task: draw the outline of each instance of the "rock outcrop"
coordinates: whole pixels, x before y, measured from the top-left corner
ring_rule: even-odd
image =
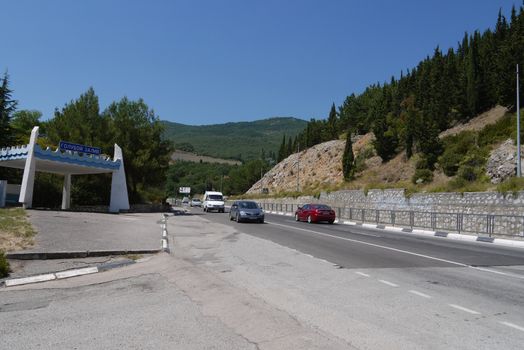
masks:
[[[491,153],[486,165],[486,173],[493,184],[497,184],[503,181],[507,178],[516,175],[516,147],[512,139],[508,139],[495,149]]]

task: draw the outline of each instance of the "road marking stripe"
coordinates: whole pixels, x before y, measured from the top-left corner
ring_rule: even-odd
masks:
[[[524,327],[519,326],[512,323],[503,321],[499,321],[499,323],[500,323],[507,326],[524,332]]]
[[[471,314],[478,315],[481,313],[476,311],[454,304],[448,304],[449,306],[454,308]]]
[[[366,245],[384,249],[406,254],[420,257],[433,260],[444,262],[446,263],[463,267],[470,267],[470,265],[465,264],[458,262],[448,260],[417,253],[399,249],[381,245],[348,238],[344,237],[337,236],[316,231],[296,227],[277,223],[271,222],[266,222],[273,225],[280,226],[312,233],[319,235],[347,241]]]
[[[357,274],[364,277],[369,277],[371,276],[367,274],[362,272],[354,272]]]
[[[428,299],[432,298],[432,297],[428,295],[421,292],[419,292],[415,290],[409,290],[410,293],[423,297]]]
[[[378,281],[389,286],[394,287],[398,287],[398,285],[394,283],[384,280],[380,280]]]
[[[510,273],[503,272],[491,269],[478,267],[473,266],[469,266],[472,268],[481,271],[493,273],[497,274],[511,277],[520,279],[524,279],[524,276]]]

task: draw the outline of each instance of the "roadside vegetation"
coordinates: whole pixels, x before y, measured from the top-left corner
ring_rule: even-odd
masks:
[[[27,215],[25,210],[21,208],[0,208],[0,250],[4,251],[4,252],[23,249],[33,245],[34,241],[34,236],[36,233],[32,226],[27,219]]]

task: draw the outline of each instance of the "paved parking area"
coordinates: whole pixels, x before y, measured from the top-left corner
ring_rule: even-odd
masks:
[[[81,251],[122,251],[145,250],[158,250],[161,246],[161,230],[160,221],[162,217],[162,213],[148,213],[112,214],[58,211],[28,210],[28,218],[38,233],[35,238],[35,246],[22,252],[58,252]]]

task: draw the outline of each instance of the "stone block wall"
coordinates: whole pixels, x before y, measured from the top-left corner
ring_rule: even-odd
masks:
[[[404,189],[377,189],[366,192],[359,190],[346,190],[327,193],[321,193],[320,197],[304,196],[296,198],[260,199],[259,203],[272,203],[278,211],[294,211],[298,205],[306,203],[323,203],[331,205],[336,210],[339,217],[356,221],[416,228],[426,228],[438,231],[472,233],[481,235],[498,236],[524,237],[524,192],[503,194],[494,192],[448,193],[417,193],[407,197]]]

